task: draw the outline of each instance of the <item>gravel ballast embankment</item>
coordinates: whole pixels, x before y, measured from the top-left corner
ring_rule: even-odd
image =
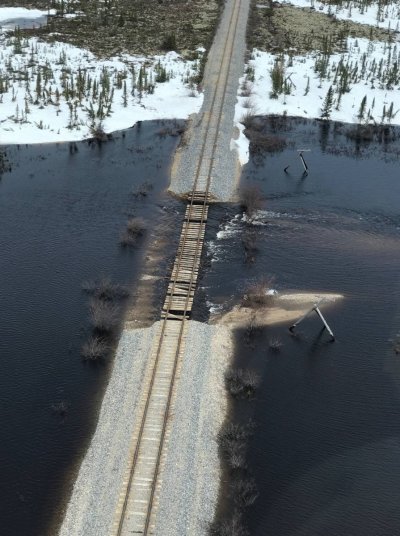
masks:
[[[177,390],[176,404],[173,410],[171,435],[168,447],[155,534],[162,536],[202,535],[213,518],[218,496],[220,469],[216,436],[225,416],[226,404],[223,375],[227,359],[232,354],[229,328],[221,326],[212,326],[192,321],[189,325],[182,368]],[[82,463],[59,535],[64,536],[109,536],[127,458],[141,385],[154,338],[159,322],[149,328],[124,331],[117,350],[112,375],[104,396],[96,431]]]
[[[154,324],[151,328],[123,331],[115,356],[112,374],[103,399],[96,430],[80,468],[59,534],[61,536],[109,536],[123,474],[125,469],[128,450],[130,445],[135,414],[148,358],[158,324]]]
[[[231,140],[240,134],[234,126],[235,108],[239,83],[239,79],[243,76],[246,45],[246,31],[250,0],[241,0],[239,19],[234,42],[234,46],[230,65],[225,95],[221,103],[214,103],[222,106],[221,119],[212,166],[210,193],[219,201],[231,201],[236,199],[240,168],[237,150],[232,147]],[[187,131],[185,135],[185,142],[177,151],[172,168],[170,190],[177,194],[187,193],[192,190],[198,164],[201,158],[204,136],[211,140],[213,132],[206,132],[207,117],[213,107],[213,113],[219,114],[212,102],[213,95],[221,68],[221,58],[224,50],[234,3],[234,0],[227,0],[225,9],[222,16],[220,25],[209,54],[204,76],[204,100],[202,108],[198,114],[193,114]],[[203,158],[212,158],[212,145],[207,148]]]
[[[225,417],[227,404],[224,382],[224,371],[233,352],[230,331],[226,326],[213,326],[191,321],[189,326],[181,372],[173,415],[173,420],[165,467],[163,474],[155,532],[155,536],[201,536],[207,534],[207,527],[213,520],[217,503],[220,479],[220,465],[218,453],[217,435]]]

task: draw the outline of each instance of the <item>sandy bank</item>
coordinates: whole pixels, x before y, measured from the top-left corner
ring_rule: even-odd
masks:
[[[272,304],[255,309],[238,305],[226,313],[214,316],[211,321],[216,324],[228,326],[232,329],[239,328],[246,326],[251,320],[261,326],[273,325],[292,322],[299,318],[309,310],[314,304],[319,303],[321,310],[344,298],[342,294],[305,292],[299,293],[290,292],[280,294],[272,299]]]

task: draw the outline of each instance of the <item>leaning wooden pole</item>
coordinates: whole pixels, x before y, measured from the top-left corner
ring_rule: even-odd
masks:
[[[302,161],[302,162],[304,169],[304,173],[308,174],[308,167],[303,156],[302,152],[299,152],[299,156]]]
[[[318,307],[319,306],[315,306],[314,309],[322,321],[326,330],[327,330],[331,337],[333,342],[335,339],[335,337],[333,333],[325,319]]]
[[[330,336],[332,341],[335,341],[335,337],[332,331],[324,317],[321,312],[318,306],[319,305],[314,305],[311,309],[306,312],[301,318],[288,328],[292,333],[294,329],[297,325],[298,325],[314,311],[315,311],[323,323],[325,328],[328,332]]]

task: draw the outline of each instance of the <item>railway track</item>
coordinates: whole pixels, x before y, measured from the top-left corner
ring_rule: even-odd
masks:
[[[150,535],[154,533],[159,491],[162,481],[162,472],[170,430],[170,418],[172,413],[185,342],[187,323],[191,313],[203,246],[210,198],[209,192],[219,127],[223,111],[224,96],[226,91],[235,38],[240,12],[241,0],[234,0],[224,47],[222,52],[215,86],[212,93],[210,111],[203,114],[201,131],[202,139],[201,151],[193,183],[193,189],[188,195],[188,200],[177,252],[161,314],[161,320],[146,372],[126,469],[112,527],[111,536],[121,536],[136,534]]]

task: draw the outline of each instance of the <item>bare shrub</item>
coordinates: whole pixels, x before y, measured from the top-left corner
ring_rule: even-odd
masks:
[[[253,504],[259,495],[255,481],[253,478],[241,479],[235,480],[232,486],[232,492],[234,501],[239,508],[245,508]]]
[[[246,112],[245,111],[240,119],[240,123],[244,125],[246,129],[252,128],[251,127],[252,123],[255,113],[256,113],[254,108],[249,108]]]
[[[130,294],[129,288],[127,286],[112,282],[109,278],[102,278],[101,280],[97,281],[92,280],[86,281],[82,283],[82,288],[86,293],[91,295],[100,300],[111,301],[116,301],[128,297]]]
[[[103,123],[101,121],[99,122],[93,122],[90,126],[89,131],[90,129],[90,134],[93,139],[101,143],[101,142],[105,141],[109,138],[108,137],[104,129]]]
[[[346,132],[346,137],[357,142],[369,142],[373,141],[374,137],[374,127],[371,125],[359,125],[349,128]]]
[[[121,246],[126,247],[134,247],[137,243],[138,238],[143,235],[145,230],[145,226],[144,222],[142,218],[135,217],[129,219],[125,230],[122,234],[120,238],[120,242]]]
[[[243,101],[242,106],[243,108],[251,110],[254,110],[254,104],[252,99],[251,98],[247,98]]]
[[[278,353],[283,345],[281,339],[277,337],[276,337],[269,339],[269,348],[273,351]]]
[[[111,302],[98,299],[92,299],[89,304],[90,318],[93,328],[102,333],[111,333],[117,325],[119,321],[119,308]]]
[[[136,186],[131,192],[134,197],[146,197],[149,193],[149,192],[153,190],[153,184],[148,181],[144,181],[144,182]]]
[[[218,442],[229,466],[233,469],[239,469],[244,468],[246,464],[245,459],[245,450],[247,441],[250,434],[248,428],[234,423],[227,423],[220,431],[218,435]]]
[[[65,400],[62,400],[52,405],[52,409],[54,413],[62,417],[65,417],[68,412],[70,406],[69,402]]]
[[[250,146],[249,148],[251,155],[261,155],[264,153],[277,153],[282,151],[287,146],[287,142],[285,139],[275,135],[265,134],[254,129],[252,124],[252,127],[244,131],[246,135],[250,141]]]
[[[251,397],[254,393],[259,385],[260,379],[257,373],[250,369],[242,369],[229,369],[225,374],[225,382],[227,389],[232,396],[237,397]]]
[[[7,154],[5,151],[1,150],[0,151],[0,175],[6,172],[12,171],[11,170],[11,165],[7,158]]]
[[[255,184],[248,184],[250,185],[243,186],[240,190],[240,202],[243,209],[250,218],[253,217],[256,211],[261,209],[263,205],[263,194],[259,186]]]
[[[245,333],[244,338],[245,342],[249,347],[254,348],[255,344],[255,340],[257,336],[261,333],[262,329],[262,325],[260,323],[257,319],[255,314],[252,314],[249,319],[245,327]]]
[[[241,92],[240,95],[243,97],[248,97],[251,95],[252,91],[252,86],[248,81],[244,81],[240,88]]]
[[[244,251],[245,257],[245,263],[254,263],[256,254],[258,252],[258,248],[256,244],[257,238],[256,232],[253,229],[251,232],[247,232],[242,236],[241,240]]]
[[[102,360],[106,358],[110,349],[108,343],[104,338],[97,336],[91,336],[88,341],[84,343],[81,350],[81,354],[84,359],[90,361],[97,361]]]
[[[268,305],[272,305],[274,300],[274,295],[267,293],[272,289],[273,279],[271,278],[265,278],[260,278],[260,279],[249,284],[243,297],[242,302],[242,306],[254,308],[259,308],[264,307]]]
[[[209,527],[208,532],[209,536],[249,536],[249,531],[244,527],[242,515],[239,510],[235,510],[229,518],[217,521],[212,523]]]
[[[137,237],[135,236],[130,235],[127,231],[123,231],[120,237],[120,245],[125,248],[131,247],[135,247],[137,243]]]
[[[145,226],[144,222],[142,218],[134,217],[136,218],[130,218],[127,223],[126,229],[129,234],[135,236],[140,236],[144,233],[145,227]]]

